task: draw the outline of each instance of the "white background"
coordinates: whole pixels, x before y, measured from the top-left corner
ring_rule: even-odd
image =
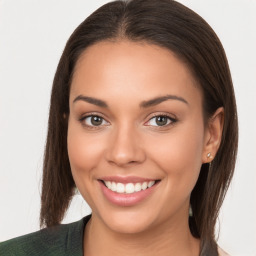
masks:
[[[39,228],[40,192],[42,164],[47,125],[49,103],[51,86],[56,67],[65,44],[72,31],[93,11],[107,1],[99,0],[0,0],[0,241],[38,230]],[[237,100],[240,130],[240,139],[238,160],[234,179],[224,202],[219,219],[220,226],[219,245],[232,255],[236,256],[256,256],[256,108],[256,0],[180,0],[180,1],[200,14],[213,28],[221,39],[229,59]],[[82,200],[81,196],[75,196],[64,222],[76,221],[91,211]]]

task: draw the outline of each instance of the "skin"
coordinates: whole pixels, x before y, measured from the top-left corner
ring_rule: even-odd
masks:
[[[85,229],[84,242],[84,255],[90,256],[97,255],[190,255],[199,255],[199,246],[200,242],[191,235],[188,224],[188,214],[190,194],[197,180],[202,163],[210,162],[216,153],[220,144],[223,122],[223,108],[218,109],[211,119],[204,126],[202,103],[202,94],[199,86],[186,65],[182,62],[169,50],[145,43],[123,41],[113,42],[100,42],[86,49],[77,63],[70,91],[70,113],[68,127],[68,151],[73,176],[76,184],[81,194],[92,209],[92,217]],[[137,176],[154,180],[161,180],[156,186],[152,194],[140,203],[129,207],[123,207],[112,204],[104,196],[101,190],[98,179],[104,176],[117,176]],[[177,99],[169,99],[153,106],[145,107],[140,107],[141,102],[167,95],[174,95],[183,99],[188,103]],[[96,98],[105,101],[108,107],[97,106],[80,99],[73,101],[80,95]],[[80,120],[93,114],[102,116],[102,124],[98,126],[92,126],[90,117]],[[166,125],[159,126],[153,115],[166,115],[170,117]],[[211,157],[206,156],[211,151]]]

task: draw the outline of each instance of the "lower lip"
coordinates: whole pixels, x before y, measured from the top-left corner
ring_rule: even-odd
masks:
[[[131,206],[135,205],[139,203],[151,195],[154,190],[159,182],[151,187],[141,191],[129,194],[123,193],[118,193],[114,192],[109,189],[100,181],[99,180],[100,186],[105,197],[112,203],[118,206]]]

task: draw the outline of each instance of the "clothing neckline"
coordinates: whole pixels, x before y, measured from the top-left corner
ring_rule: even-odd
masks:
[[[199,256],[216,256],[220,255],[218,253],[217,247],[216,250],[211,247],[212,246],[207,245],[205,246],[204,247],[202,251],[201,251]],[[82,254],[83,256],[84,244],[84,238],[85,228],[87,224],[91,217],[91,214],[86,216],[80,221],[78,222],[81,222],[82,231],[81,234],[82,234],[81,238],[82,244]]]

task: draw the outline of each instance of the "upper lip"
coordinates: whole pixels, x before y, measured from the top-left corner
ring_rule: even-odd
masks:
[[[105,176],[100,178],[97,180],[108,181],[112,181],[122,183],[124,184],[129,183],[137,183],[153,181],[158,180],[160,179],[150,178],[146,178],[135,176]]]

